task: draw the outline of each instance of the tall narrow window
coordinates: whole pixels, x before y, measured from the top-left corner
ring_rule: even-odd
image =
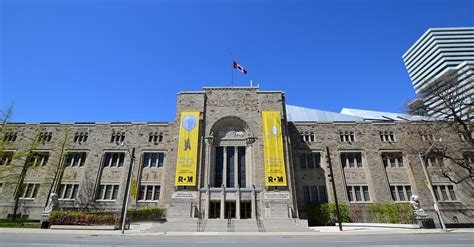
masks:
[[[226,179],[226,187],[233,187],[235,186],[234,175],[234,147],[227,147],[227,151],[226,156],[227,154],[226,165],[227,170]]]
[[[221,187],[221,186],[223,182],[223,171],[224,157],[223,152],[224,154],[224,148],[222,147],[216,147],[216,156],[214,172],[214,187]]]
[[[238,168],[239,180],[238,182],[240,187],[246,187],[246,161],[245,163],[246,155],[246,151],[245,147],[238,147]]]

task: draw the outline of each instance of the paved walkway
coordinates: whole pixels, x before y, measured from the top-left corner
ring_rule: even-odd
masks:
[[[311,227],[312,231],[304,232],[174,232],[170,231],[166,232],[144,232],[139,228],[134,228],[132,225],[132,229],[125,231],[126,235],[159,236],[167,235],[168,236],[284,236],[301,236],[324,235],[375,235],[398,234],[430,234],[443,232],[439,229],[405,229],[383,228],[361,227],[345,227],[341,233],[337,227]],[[0,234],[5,233],[36,234],[67,234],[90,235],[94,236],[99,235],[103,236],[110,235],[121,235],[121,231],[117,230],[64,230],[42,229],[10,228],[0,228]],[[445,234],[454,233],[474,233],[474,228],[463,228],[461,229],[449,229]]]

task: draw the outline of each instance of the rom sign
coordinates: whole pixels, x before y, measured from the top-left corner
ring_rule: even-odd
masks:
[[[268,192],[264,193],[264,199],[267,200],[289,200],[289,192]]]

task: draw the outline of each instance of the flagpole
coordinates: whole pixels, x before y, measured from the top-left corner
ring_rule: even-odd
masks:
[[[233,86],[233,78],[234,68],[234,64],[233,66],[234,61],[232,61],[231,74],[231,86]]]

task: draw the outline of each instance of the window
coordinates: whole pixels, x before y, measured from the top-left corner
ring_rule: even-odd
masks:
[[[307,133],[302,133],[301,136],[301,141],[303,142],[310,143],[315,141],[315,134],[312,132],[305,132]]]
[[[5,142],[15,142],[17,138],[17,132],[8,132],[4,134],[3,141]]]
[[[123,152],[108,152],[104,154],[105,159],[104,157],[103,166],[106,167],[122,167],[124,162],[125,153]]]
[[[452,185],[433,185],[432,187],[436,198],[437,198],[438,201],[456,201],[457,199],[457,195],[456,197],[454,186]]]
[[[24,184],[22,196],[21,194],[20,199],[33,199],[37,196],[40,185],[41,184],[31,183],[26,183],[28,184]]]
[[[156,146],[159,142],[160,144],[163,140],[163,133],[159,132],[161,133],[154,132],[149,134],[148,142],[150,143],[154,143]]]
[[[404,167],[403,160],[403,156],[401,152],[385,152],[383,153],[382,154],[382,160],[385,168],[402,168]]]
[[[395,137],[393,132],[391,131],[380,131],[379,134],[380,134],[380,138],[382,142],[395,142]]]
[[[304,201],[309,204],[312,203],[324,203],[328,202],[326,188],[325,186],[303,186]]]
[[[359,152],[347,152],[345,153],[341,153],[341,163],[344,169],[345,168],[361,168],[362,166],[362,154]]]
[[[88,133],[86,132],[76,132],[74,137],[73,142],[80,144],[86,142],[87,142],[88,138]]]
[[[346,187],[348,198],[348,200],[351,202],[358,201],[356,202],[370,201],[370,196],[368,188],[368,186],[348,186]]]
[[[79,188],[79,184],[61,184],[59,191],[58,198],[61,199],[72,200],[76,199],[78,192]]]
[[[163,152],[156,152],[154,153],[145,153],[144,156],[143,163],[143,167],[151,167],[149,168],[158,167],[163,167],[164,163],[164,156],[165,156]]]
[[[427,158],[427,166],[430,167],[440,167],[444,165],[444,162],[443,155],[439,153],[430,153]]]
[[[159,200],[160,194],[160,185],[141,185],[140,188],[139,196],[138,200],[147,201],[155,201]]]
[[[80,167],[84,166],[85,161],[86,157],[86,153],[84,152],[71,152],[66,155],[66,161],[65,165],[67,166],[76,167]]]
[[[355,142],[355,136],[353,132],[351,131],[346,131],[342,132],[341,130],[340,135],[340,141],[343,142],[349,142],[347,143]]]
[[[10,165],[13,158],[14,153],[10,151],[5,151],[7,152],[0,152],[0,166],[6,166]]]
[[[109,142],[114,143],[114,141],[117,145],[123,143],[125,140],[125,132],[113,132],[111,136],[111,141]]]
[[[116,200],[117,198],[118,193],[119,189],[119,185],[112,185],[108,184],[108,185],[101,184],[97,193],[97,195],[96,199],[99,200]]]
[[[320,153],[315,152],[313,153],[301,153],[299,154],[299,158],[300,168],[302,169],[306,169],[306,168],[310,169],[319,168],[320,166],[321,159],[320,157]]]
[[[395,201],[410,201],[410,196],[411,198],[412,194],[411,186],[407,185],[399,185],[395,186],[390,186],[391,196],[392,194],[392,199]]]
[[[434,142],[435,138],[434,138],[433,134],[424,132],[419,132],[420,137],[423,142]]]
[[[49,157],[49,153],[47,152],[32,152],[26,159],[26,164],[29,166],[44,166],[47,164]]]
[[[52,132],[40,132],[37,137],[36,141],[39,143],[43,143],[43,144],[47,142],[50,142],[52,139]]]

